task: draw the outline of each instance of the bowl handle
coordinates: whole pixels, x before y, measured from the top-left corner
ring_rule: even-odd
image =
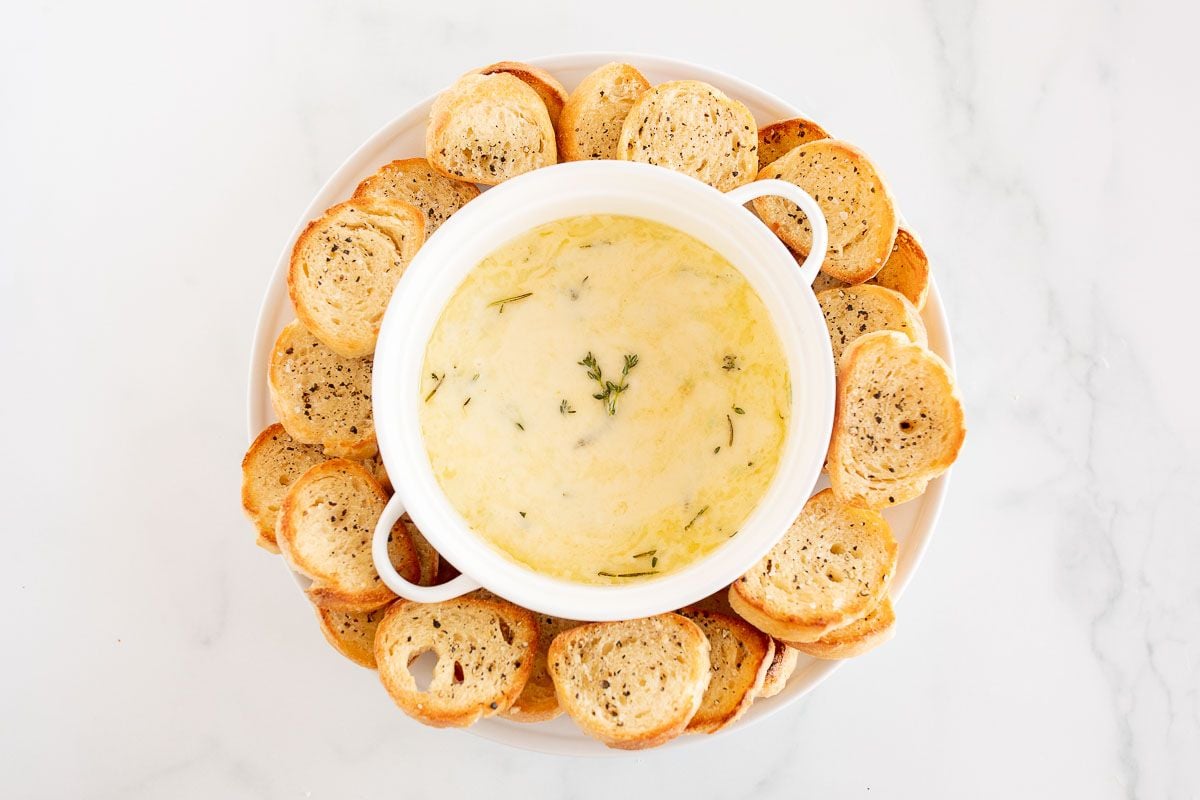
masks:
[[[800,277],[805,285],[811,286],[821,268],[828,246],[828,233],[826,220],[817,202],[804,190],[787,181],[776,179],[768,179],[755,181],[727,192],[725,196],[740,206],[755,198],[769,195],[782,197],[798,205],[804,212],[812,227],[812,246],[808,255],[800,266]]]
[[[395,524],[406,511],[398,495],[393,495],[386,506],[377,523],[372,542],[372,554],[375,567],[384,583],[396,594],[406,599],[422,603],[434,603],[455,598],[479,588],[480,584],[465,574],[459,576],[444,584],[430,587],[419,586],[406,580],[397,573],[391,562],[388,552],[388,536]]]

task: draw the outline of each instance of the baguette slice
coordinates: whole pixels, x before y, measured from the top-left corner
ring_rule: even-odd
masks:
[[[928,295],[930,274],[927,256],[915,234],[902,227],[898,230],[891,254],[880,271],[866,283],[890,289],[904,295],[918,311],[923,309]],[[812,284],[813,291],[818,293],[828,288],[844,288],[847,284],[820,272]]]
[[[693,608],[679,612],[697,624],[704,631],[710,646],[710,679],[700,707],[687,726],[687,732],[701,733],[713,733],[729,725],[741,716],[759,695],[774,657],[774,640],[736,616]]]
[[[865,282],[879,272],[891,252],[899,224],[894,204],[886,184],[864,153],[844,141],[823,139],[799,145],[760,171],[758,179],[782,179],[801,187],[817,201],[828,224],[830,244],[821,270],[835,279],[854,284]],[[812,227],[803,212],[793,203],[774,195],[753,200],[755,212],[789,247],[802,255],[808,255],[812,244]]]
[[[448,177],[488,185],[496,185],[507,179],[534,169],[555,164],[557,159],[554,129],[546,106],[536,92],[518,78],[506,73],[483,75],[474,73],[465,75],[436,99],[432,107],[426,133],[426,155],[431,166]]]
[[[316,607],[316,611],[320,628],[328,643],[341,654],[355,663],[369,669],[375,669],[374,642],[376,630],[385,613],[386,607],[366,612],[345,612]]]
[[[376,571],[371,554],[371,541],[376,523],[387,502],[386,495],[367,469],[355,462],[344,459],[331,459],[309,469],[294,482],[285,496],[279,518],[276,537],[283,557],[292,569],[313,581],[305,592],[317,607],[340,611],[371,611],[395,599]],[[420,573],[419,560],[414,546],[402,524],[397,522],[389,537],[389,554],[396,569],[405,579],[416,582]]]
[[[876,510],[919,497],[928,482],[948,469],[957,457],[965,436],[962,405],[957,387],[945,363],[933,353],[894,331],[880,331],[860,337],[849,345],[843,353],[839,371],[834,423],[827,463],[833,493],[844,502]]]
[[[724,192],[753,181],[758,168],[758,143],[757,124],[747,107],[707,83],[690,80],[663,83],[643,93],[631,108],[623,124],[618,144],[617,157],[623,160],[659,165],[694,177]]]
[[[774,643],[775,647],[772,661],[768,669],[761,688],[758,693],[759,698],[768,698],[779,694],[786,686],[788,680],[796,669],[799,651],[781,640],[775,639]]]
[[[786,642],[811,642],[868,614],[885,597],[895,566],[898,550],[889,526],[878,512],[842,504],[828,488],[812,497],[782,539],[758,563],[730,586],[729,601],[735,612],[759,629]]]
[[[535,91],[545,105],[551,122],[555,129],[558,128],[560,116],[568,99],[568,95],[563,85],[552,75],[542,68],[521,62],[501,61],[478,70],[478,74],[487,75],[505,73],[516,77]]]
[[[328,458],[320,447],[295,441],[280,424],[275,423],[264,429],[256,438],[247,451],[242,462],[242,502],[244,510],[257,530],[257,545],[271,552],[280,552],[275,537],[275,529],[280,509],[288,487],[304,472]]]
[[[880,272],[873,278],[872,282],[898,292],[903,295],[919,310],[923,309],[928,295],[930,272],[928,258],[916,235],[904,228],[899,228],[891,253]]]
[[[288,292],[299,319],[320,341],[340,356],[353,359],[373,353],[384,313],[396,283],[424,240],[424,214],[415,206],[393,198],[357,198],[334,206],[304,229],[293,248],[288,275]]]
[[[796,147],[807,142],[830,138],[828,133],[816,123],[803,118],[792,118],[769,124],[759,130],[759,163],[763,166],[769,165]]]
[[[422,212],[425,226],[425,239],[429,238],[444,221],[481,193],[474,184],[447,177],[434,170],[425,158],[408,158],[394,161],[382,167],[375,173],[362,181],[354,191],[354,199],[378,198],[398,200],[412,205]]]
[[[830,336],[835,366],[839,364],[846,346],[862,335],[880,330],[892,330],[901,333],[910,341],[923,346],[927,344],[926,330],[917,310],[903,295],[880,286],[866,284],[825,290],[816,295],[822,309]]]
[[[273,407],[284,428],[297,442],[323,445],[326,455],[362,459],[374,456],[377,452],[371,405],[372,360],[368,358],[344,358],[325,346],[296,320],[283,328],[274,346],[269,367],[268,380]]]
[[[537,615],[539,645],[534,658],[532,672],[524,688],[513,704],[502,716],[520,722],[537,722],[549,720],[558,717],[562,712],[549,671],[547,658],[550,644],[558,634],[584,623],[548,615]]]
[[[891,639],[894,634],[895,615],[890,599],[886,598],[868,615],[848,625],[831,631],[815,642],[793,644],[794,649],[813,657],[823,659],[846,659],[861,655]]]
[[[583,731],[613,748],[633,750],[659,746],[682,733],[701,705],[710,677],[709,657],[710,645],[704,633],[695,623],[677,614],[669,613],[637,620],[584,624],[556,636],[548,652],[549,671],[561,706]]]
[[[424,586],[431,586],[436,584],[440,565],[440,556],[436,549],[431,545],[408,515],[408,513],[401,516],[400,522],[413,544],[416,552],[419,566],[419,576],[417,582]]]
[[[593,159],[616,159],[619,140],[624,122],[635,101],[650,88],[650,84],[638,70],[629,64],[611,62],[598,68],[583,79],[566,101],[558,127],[558,147],[560,159],[566,161]]]
[[[375,634],[374,652],[381,682],[398,707],[414,719],[435,727],[467,727],[483,717],[489,717],[508,709],[519,695],[531,673],[538,644],[538,628],[532,613],[504,601],[469,596],[433,604],[419,604],[402,600],[389,607]],[[430,684],[422,691],[409,667],[421,654],[431,651],[438,657]]]

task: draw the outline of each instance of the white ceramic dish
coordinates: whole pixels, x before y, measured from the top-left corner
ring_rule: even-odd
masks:
[[[248,400],[248,434],[251,438],[274,420],[266,384],[266,367],[273,342],[283,327],[294,318],[286,290],[286,270],[291,247],[305,224],[328,207],[349,197],[358,182],[392,159],[423,154],[425,123],[432,97],[407,110],[373,135],[335,172],[300,216],[297,225],[283,247],[260,309],[250,366]],[[761,124],[792,116],[805,116],[802,110],[742,80],[704,67],[662,57],[623,53],[580,53],[529,60],[554,74],[570,89],[595,67],[612,60],[634,63],[652,83],[687,78],[706,80],[746,104]],[[949,475],[932,482],[923,497],[885,512],[899,543],[899,559],[891,590],[893,600],[899,600],[912,577],[930,540],[946,494]],[[582,734],[569,719],[563,717],[547,723],[522,724],[500,719],[483,720],[468,731],[507,745],[546,753],[581,756],[621,756],[629,753],[609,749]],[[755,703],[742,718],[714,736],[681,736],[657,751],[686,747],[727,737],[795,703],[839,666],[840,662],[815,660],[803,656],[785,690],[775,697]],[[935,283],[923,312],[930,345],[953,368],[953,351],[948,327]],[[372,674],[349,671],[346,679],[376,680]],[[398,724],[420,725],[396,713]]]
[[[395,493],[376,526],[373,551],[376,568],[387,585],[400,596],[426,603],[453,598],[482,586],[526,608],[571,619],[602,620],[631,619],[674,610],[712,594],[744,573],[775,544],[798,514],[820,474],[829,442],[834,403],[834,373],[827,328],[811,287],[825,251],[826,228],[817,203],[796,186],[780,180],[757,181],[724,194],[686,176],[659,167],[615,161],[565,163],[528,173],[493,188],[455,214],[424,244],[401,278],[385,315],[375,353],[372,398],[379,449],[394,481]],[[477,263],[511,239],[539,225],[566,217],[591,214],[635,216],[669,225],[706,243],[739,269],[762,299],[779,335],[791,374],[790,423],[777,471],[761,501],[734,536],[695,563],[657,579],[605,586],[580,584],[543,575],[507,558],[471,530],[440,489],[428,458],[419,421],[426,345],[447,302]],[[393,526],[406,509],[424,536],[463,574],[443,586],[419,587],[403,579],[388,562],[387,541]],[[798,203],[813,223],[815,250],[801,268],[774,234],[743,205],[753,197],[780,194]]]

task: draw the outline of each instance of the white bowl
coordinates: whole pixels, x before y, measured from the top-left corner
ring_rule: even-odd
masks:
[[[395,493],[374,530],[373,556],[382,579],[397,595],[421,602],[438,602],[483,587],[529,609],[572,619],[601,620],[631,619],[676,609],[718,591],[748,569],[780,539],[813,491],[825,457],[832,424],[835,378],[829,339],[821,309],[810,287],[826,250],[826,224],[815,201],[795,185],[779,180],[756,181],[724,194],[692,178],[658,167],[618,161],[588,161],[563,164],[526,173],[485,193],[455,214],[422,246],[397,285],[382,324],[374,358],[373,415],[382,458],[394,480]],[[778,333],[790,372],[790,421],[777,470],[762,499],[732,538],[684,569],[654,579],[619,585],[588,585],[543,575],[504,555],[472,530],[447,499],[433,474],[419,422],[425,348],[443,309],[465,277],[484,258],[511,239],[539,225],[569,216],[611,214],[644,218],[672,226],[706,243],[742,272],[763,301]],[[386,538],[405,510],[432,545],[463,574],[435,588],[416,586],[398,575],[388,559]],[[744,204],[762,195],[781,195],[799,204],[814,225],[814,253],[798,268],[795,258]]]

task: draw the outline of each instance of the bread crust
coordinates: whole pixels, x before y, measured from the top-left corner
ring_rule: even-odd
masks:
[[[531,723],[551,720],[561,715],[562,711],[548,667],[547,658],[550,645],[557,635],[583,623],[577,621],[546,615],[535,614],[538,627],[539,646],[535,655],[533,670],[521,693],[510,708],[502,712],[501,716],[518,722]]]
[[[900,226],[890,255],[880,271],[871,282],[898,292],[906,297],[918,311],[923,310],[928,294],[930,272],[928,258],[917,236],[910,230]]]
[[[395,285],[423,242],[425,234],[424,213],[413,205],[398,199],[379,197],[358,197],[333,206],[306,226],[293,247],[287,278],[289,296],[300,322],[324,344],[339,355],[348,358],[364,357],[373,353],[383,316]],[[352,310],[342,306],[350,296],[359,307]]]
[[[797,146],[808,142],[831,137],[820,125],[804,118],[797,117],[774,122],[759,129],[759,162],[762,168],[767,166]]]
[[[270,510],[268,498],[262,496],[258,472],[269,465],[264,463],[270,456],[271,451],[279,446],[286,437],[285,447],[294,446],[297,450],[296,457],[299,469],[296,477],[309,467],[327,459],[318,446],[296,442],[279,423],[273,423],[262,430],[247,450],[241,463],[243,476],[241,493],[243,509],[253,523],[257,533],[256,544],[269,552],[280,553],[275,538],[275,531],[279,510]],[[280,504],[283,496],[282,492],[277,498]]]
[[[432,167],[424,157],[393,160],[359,183],[353,195],[353,199],[376,198],[397,199],[415,206],[422,212],[425,224],[425,239],[429,238],[443,222],[480,194],[478,187],[473,184],[443,175]]]
[[[896,567],[897,547],[889,526],[879,513],[840,502],[828,488],[810,498],[796,521],[767,555],[729,587],[729,602],[736,613],[761,631],[790,643],[816,641],[832,630],[866,616],[886,594]],[[827,573],[835,579],[814,597],[813,585],[822,586],[819,577]],[[761,588],[764,581],[773,587],[787,583],[789,589],[773,593]],[[858,537],[864,537],[863,550],[845,548]],[[838,588],[847,578],[832,574],[835,567],[838,573],[849,573],[852,582],[844,589]],[[787,579],[788,574],[798,573],[803,587]],[[809,544],[819,540],[823,543],[818,546]]]
[[[860,336],[879,330],[893,330],[903,334],[911,341],[924,347],[927,343],[927,334],[919,313],[903,294],[881,286],[868,284],[832,288],[817,293],[817,299],[822,309],[830,337],[835,366],[839,364],[845,348]]]
[[[637,750],[659,746],[681,734],[700,706],[710,678],[709,659],[710,646],[704,633],[695,623],[678,614],[667,613],[641,620],[595,623],[579,626],[556,636],[549,649],[548,662],[560,704],[585,733],[616,749]],[[567,682],[578,677],[568,673],[562,667],[571,648],[582,646],[580,640],[588,636],[609,635],[623,636],[648,625],[655,630],[657,625],[673,627],[691,649],[690,674],[686,682],[686,696],[682,696],[679,712],[641,730],[610,728],[598,725],[586,704],[581,703],[570,689]]]
[[[740,718],[759,696],[775,656],[775,643],[773,638],[753,627],[735,615],[691,607],[679,613],[698,624],[705,633],[710,645],[710,680],[699,708],[684,730],[689,733],[715,733]],[[732,664],[726,657],[728,653],[714,642],[715,632],[720,632],[736,641],[738,656]],[[731,689],[735,696],[731,702],[720,696],[721,688]],[[717,681],[740,679],[740,686],[718,686]]]
[[[532,88],[515,76],[504,72],[489,74],[467,73],[434,100],[426,130],[426,157],[433,168],[447,177],[487,185],[495,185],[530,170],[555,164],[557,160],[555,131],[544,102]],[[471,141],[454,139],[463,133],[456,125],[456,120],[474,119],[495,126],[486,113],[498,107],[520,112],[521,123],[516,130],[494,131],[482,141],[478,130]],[[537,151],[514,152],[498,137],[507,136],[510,145],[516,133],[532,134],[537,141]],[[514,114],[509,112],[507,122],[511,125]]]
[[[374,456],[378,453],[370,402],[372,363],[370,358],[346,359],[326,348],[298,321],[293,321],[282,330],[273,347],[268,372],[268,386],[273,408],[284,428],[298,442],[321,445],[329,456],[364,459]],[[331,366],[328,370],[319,366],[312,369],[303,360],[307,355]],[[331,415],[336,411],[346,416],[340,425]],[[340,383],[328,389],[335,372]],[[319,388],[315,394],[310,390],[311,385]]]
[[[367,612],[339,612],[324,608],[314,606],[319,627],[327,642],[339,653],[351,661],[367,669],[376,669],[373,644],[375,630],[383,616],[386,606]]]
[[[504,73],[512,75],[528,85],[537,93],[545,105],[553,127],[557,129],[564,106],[569,98],[564,86],[549,72],[539,67],[521,62],[509,61],[501,61],[480,69],[479,73],[485,75]]]
[[[819,139],[796,147],[759,171],[756,178],[786,180],[804,189],[816,200],[826,219],[829,232],[829,247],[821,271],[838,280],[852,284],[864,283],[881,270],[892,249],[898,228],[898,218],[890,189],[866,154],[847,142],[831,139]],[[788,200],[772,196],[764,196],[753,200],[754,211],[783,242],[803,257],[809,253],[812,242],[811,228],[802,211]]]
[[[794,672],[797,665],[799,651],[782,640],[775,639],[773,656],[762,685],[758,693],[759,698],[770,698],[780,693],[786,686],[788,680]]]
[[[838,373],[838,389],[836,394],[833,429],[827,462],[832,491],[842,502],[868,509],[881,509],[916,498],[923,493],[929,481],[945,472],[956,460],[966,435],[961,396],[949,368],[941,358],[926,348],[911,342],[902,334],[884,330],[865,335],[853,341],[844,351]],[[895,357],[917,357],[931,367],[927,374],[938,382],[934,387],[922,387],[922,393],[942,398],[950,414],[939,423],[948,430],[948,439],[937,455],[904,473],[896,472],[886,479],[873,474],[861,475],[850,452],[855,435],[865,435],[863,431],[853,434],[848,430],[850,394],[862,384],[854,377],[860,363],[880,348],[891,349]],[[889,416],[878,419],[879,431],[870,433],[881,441],[892,435],[890,430],[893,420]]]
[[[663,83],[643,93],[631,108],[624,122],[618,143],[617,158],[666,167],[698,179],[721,191],[727,191],[753,181],[758,168],[758,134],[756,121],[746,106],[712,86],[700,81],[682,80]],[[703,123],[697,123],[697,113],[703,113]]]
[[[328,460],[309,469],[294,482],[285,496],[278,520],[276,536],[282,556],[292,569],[313,581],[305,591],[311,601],[318,607],[347,612],[368,612],[395,600],[395,596],[376,574],[371,585],[365,588],[348,585],[336,564],[319,563],[307,556],[300,544],[300,539],[316,526],[321,528],[326,523],[307,519],[304,506],[310,486],[326,480],[337,479],[358,481],[367,495],[360,499],[368,506],[373,506],[376,519],[386,505],[387,497],[370,471],[357,462],[339,458]],[[397,522],[389,537],[389,553],[397,570],[406,580],[417,581],[420,573],[419,560],[414,546],[402,524]],[[365,563],[371,563],[371,536],[374,530],[345,530],[339,535],[335,523],[323,532],[328,540],[363,537],[359,546],[352,545],[347,550],[355,550],[355,559],[361,555]]]
[[[790,645],[800,652],[816,658],[831,660],[848,659],[864,654],[891,639],[894,634],[895,617],[893,608],[889,599],[885,597],[882,602],[865,617],[841,628],[834,629],[815,642],[797,643]]]
[[[558,149],[561,162],[592,159],[616,159],[618,144],[624,121],[637,99],[650,88],[650,84],[642,74],[631,65],[618,62],[611,62],[598,68],[584,78],[568,98],[563,108],[558,127]]]
[[[502,600],[467,596],[436,604],[419,604],[401,599],[389,607],[376,632],[374,652],[380,679],[385,689],[399,708],[411,717],[434,727],[467,727],[482,718],[496,715],[509,708],[521,693],[533,668],[533,654],[538,646],[538,628],[531,612]],[[493,691],[480,691],[478,698],[456,701],[454,685],[465,685],[469,678],[476,688],[485,679],[474,667],[489,646],[499,653],[494,664],[503,667],[504,673]],[[439,659],[433,681],[425,692],[419,689],[408,667],[420,654],[432,650]],[[488,626],[494,622],[508,626],[512,642],[497,643]],[[452,666],[448,671],[441,664],[469,659],[474,663],[461,665],[462,672],[457,676]],[[461,647],[472,635],[478,643],[468,651]],[[469,630],[449,627],[461,623],[478,626]],[[439,615],[447,619],[455,617],[443,627]]]

